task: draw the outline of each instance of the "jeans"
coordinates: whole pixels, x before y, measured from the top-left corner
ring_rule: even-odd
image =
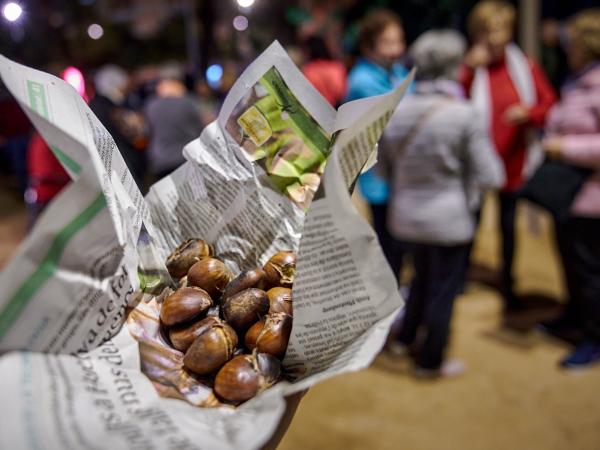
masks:
[[[396,278],[399,279],[402,267],[403,255],[405,251],[403,243],[395,238],[389,233],[387,225],[387,218],[388,204],[369,204],[373,219],[373,226],[384,254]]]
[[[27,155],[28,149],[29,135],[14,137],[7,140],[5,147],[10,157],[12,172],[15,174],[21,194],[24,194],[27,188],[28,180]]]
[[[501,293],[504,299],[506,309],[510,309],[519,305],[513,289],[514,280],[512,275],[515,244],[515,224],[517,200],[518,198],[516,194],[512,192],[499,192],[499,207],[500,227],[502,238],[501,252],[502,256],[501,276],[500,285]]]
[[[569,218],[566,222],[556,224],[557,240],[569,296],[569,300],[565,314],[565,319],[583,330],[585,339],[600,342],[600,218],[578,218]]]
[[[411,247],[415,272],[406,306],[404,320],[397,338],[400,343],[408,346],[414,342],[421,327],[425,329],[425,340],[420,350],[417,362],[418,366],[425,369],[438,369],[442,363],[449,336],[451,316],[454,302],[456,296],[462,288],[470,247],[468,243],[459,245],[447,246],[429,244],[413,243]]]

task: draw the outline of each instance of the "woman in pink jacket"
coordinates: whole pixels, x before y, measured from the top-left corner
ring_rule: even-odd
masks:
[[[580,12],[569,24],[567,31],[567,51],[570,67],[575,75],[563,87],[561,100],[549,114],[547,126],[547,139],[542,143],[547,156],[575,165],[592,169],[591,173],[574,199],[571,209],[571,217],[563,223],[557,225],[557,235],[569,296],[569,304],[563,316],[555,321],[544,325],[547,331],[555,333],[569,329],[577,329],[583,332],[583,339],[573,352],[561,361],[561,365],[566,368],[583,367],[600,362],[600,7]]]

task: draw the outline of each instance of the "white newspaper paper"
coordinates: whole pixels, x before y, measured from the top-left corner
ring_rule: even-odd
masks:
[[[382,346],[393,317],[402,304],[393,275],[371,229],[352,206],[349,190],[373,151],[387,121],[411,80],[386,96],[354,102],[334,111],[293,65],[279,44],[275,42],[237,79],[217,119],[183,150],[188,162],[153,187],[143,199],[111,137],[74,90],[53,76],[16,64],[0,55],[0,76],[74,180],[53,202],[0,276],[0,449],[221,449],[260,448],[274,432],[285,409],[284,396],[298,392],[327,377],[367,367]],[[127,315],[150,313],[156,302],[139,291],[153,292],[170,282],[162,261],[173,248],[188,237],[201,237],[214,244],[217,254],[235,271],[261,266],[277,250],[292,249],[298,253],[297,276],[294,286],[294,324],[284,366],[292,376],[238,407],[195,407],[206,399],[210,390],[192,386],[183,395],[188,401],[163,397],[165,386],[148,378],[153,362],[144,359],[146,343],[134,340],[135,326],[124,326]]]

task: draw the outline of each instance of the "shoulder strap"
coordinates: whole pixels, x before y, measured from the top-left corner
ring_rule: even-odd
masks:
[[[414,139],[422,129],[429,118],[436,112],[444,106],[453,100],[446,99],[436,102],[427,109],[410,129],[409,131],[399,144],[397,150],[397,154],[403,153],[407,147]]]

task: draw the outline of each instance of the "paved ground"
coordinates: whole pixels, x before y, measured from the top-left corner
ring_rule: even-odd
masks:
[[[505,322],[500,313],[500,301],[494,289],[481,282],[470,282],[458,301],[453,326],[452,355],[466,362],[467,372],[460,378],[433,382],[417,381],[408,374],[407,363],[393,361],[382,354],[368,370],[332,379],[316,386],[304,398],[289,431],[280,446],[280,450],[317,449],[497,450],[513,449],[542,450],[600,450],[600,367],[581,373],[564,373],[557,368],[556,362],[570,348],[564,343],[546,338],[529,330],[536,320],[554,312],[557,306],[551,300],[563,297],[562,286],[547,221],[536,224],[527,220],[527,214],[521,214],[519,226],[520,234],[517,268],[519,292],[531,294],[528,298],[532,308],[528,313],[508,318],[511,329],[501,326]],[[0,189],[0,266],[7,260],[25,234],[25,212],[18,197]],[[493,269],[497,266],[497,236],[493,228],[494,210],[489,206],[485,212],[474,255],[475,263]],[[476,275],[481,280],[494,283],[489,270],[480,270]]]
[[[496,292],[483,283],[471,282],[458,301],[453,326],[452,356],[464,360],[468,371],[460,378],[432,382],[414,380],[407,372],[406,363],[396,363],[381,355],[368,370],[332,379],[316,386],[304,398],[280,449],[332,449],[476,450],[526,449],[531,450],[600,450],[600,366],[583,373],[566,373],[558,369],[556,363],[570,348],[565,343],[547,338],[534,332],[516,332],[501,326],[500,301]],[[525,314],[508,318],[509,325],[526,331],[539,318],[551,314],[557,307],[548,298],[561,298],[562,287],[547,220],[537,224],[529,222],[527,212],[520,216],[520,237],[517,267],[519,292],[533,294],[528,297],[532,310]],[[493,268],[497,265],[496,253],[497,237],[493,228],[494,210],[487,207],[475,251],[475,262]]]

